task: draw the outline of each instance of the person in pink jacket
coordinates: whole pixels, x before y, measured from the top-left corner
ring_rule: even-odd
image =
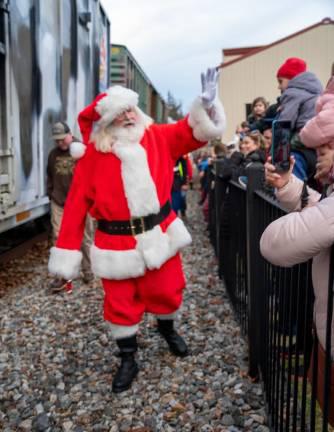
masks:
[[[317,170],[316,177],[323,185],[328,185],[329,193],[326,198],[320,201],[320,193],[308,188],[309,197],[307,206],[301,210],[301,195],[304,183],[292,174],[293,158],[290,172],[278,175],[270,161],[265,164],[266,181],[276,188],[276,194],[279,201],[289,213],[271,223],[263,233],[260,243],[261,254],[273,264],[284,267],[289,267],[313,258],[312,271],[312,276],[315,296],[314,317],[317,334],[320,343],[319,352],[319,384],[324,379],[321,363],[325,348],[326,334],[327,308],[330,251],[334,241],[334,195],[333,188],[334,178],[333,174],[334,152],[334,75],[330,80],[322,96],[318,99],[316,107],[317,115],[309,121],[301,131],[301,139],[307,147],[317,149]],[[333,323],[331,344],[332,372],[331,394],[334,398],[334,325]],[[330,422],[334,423],[334,412],[330,417]],[[320,402],[322,403],[322,393],[318,392]]]

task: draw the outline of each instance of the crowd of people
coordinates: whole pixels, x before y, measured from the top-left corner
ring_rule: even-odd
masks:
[[[313,280],[315,299],[314,320],[319,342],[318,355],[318,374],[322,389],[318,391],[319,402],[323,405],[324,368],[326,353],[327,309],[333,306],[328,300],[328,294],[332,288],[334,273],[334,253],[331,249],[334,241],[333,221],[334,211],[334,76],[330,79],[324,91],[319,80],[314,73],[307,71],[307,66],[304,60],[297,58],[288,58],[277,72],[278,87],[282,95],[270,106],[264,97],[257,97],[252,104],[252,113],[237,127],[234,139],[226,145],[218,144],[222,151],[217,152],[216,145],[212,146],[213,154],[203,153],[199,156],[198,165],[202,180],[202,200],[204,215],[207,215],[206,206],[206,199],[210,185],[206,180],[210,178],[210,166],[215,158],[222,158],[219,167],[219,177],[225,180],[231,179],[238,182],[242,187],[247,188],[247,168],[251,163],[263,164],[264,180],[264,188],[274,194],[282,206],[288,211],[287,215],[272,222],[263,233],[260,246],[265,259],[278,266],[287,267],[313,259]],[[272,159],[274,153],[271,148],[277,144],[273,140],[274,121],[289,122],[289,170],[278,170]],[[331,356],[332,360],[331,373],[331,399],[334,395],[334,321],[331,332]],[[221,208],[221,223],[224,223],[224,210],[228,205],[229,198],[227,194]],[[330,410],[329,421],[334,425],[334,410]]]
[[[235,135],[231,141],[222,145],[223,149],[218,152],[224,156],[224,168],[222,172],[226,179],[231,179],[239,182],[242,186],[246,187],[247,183],[246,167],[255,162],[263,164],[271,157],[272,139],[272,127],[274,121],[289,121],[290,135],[290,144],[291,154],[294,158],[293,174],[303,181],[317,189],[320,187],[316,175],[317,154],[315,150],[305,145],[300,137],[300,132],[308,121],[315,116],[316,102],[323,90],[322,85],[316,75],[307,69],[306,62],[299,58],[289,58],[279,68],[276,75],[278,87],[281,94],[274,103],[270,104],[263,96],[256,97],[251,104],[251,113],[236,128]],[[209,164],[205,165],[204,160],[209,160],[216,157],[215,150],[213,155],[201,154],[199,167],[200,171],[206,170]]]

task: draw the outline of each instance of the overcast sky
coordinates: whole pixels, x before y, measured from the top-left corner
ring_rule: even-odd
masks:
[[[326,17],[334,18],[334,0],[254,0],[163,0],[101,0],[111,21],[111,42],[126,45],[161,95],[165,98],[169,89],[177,99],[182,101],[184,110],[188,109],[192,99],[200,92],[200,72],[208,67],[220,64],[222,59],[222,49],[267,44],[300,30],[321,20]]]

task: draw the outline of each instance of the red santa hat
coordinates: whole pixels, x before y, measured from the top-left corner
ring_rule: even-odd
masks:
[[[288,58],[280,67],[277,72],[277,78],[283,78],[292,79],[298,75],[306,71],[306,69],[307,65],[305,61],[299,58]]]
[[[118,85],[109,88],[106,92],[98,95],[93,102],[81,111],[78,117],[78,121],[83,140],[87,146],[90,141],[90,137],[92,132],[95,127],[104,126],[109,124],[121,113],[130,108],[137,107],[139,97],[137,93],[124,87]]]

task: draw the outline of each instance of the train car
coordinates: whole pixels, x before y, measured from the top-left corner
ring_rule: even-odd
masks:
[[[143,111],[154,119],[157,123],[165,123],[167,120],[167,106],[164,100],[154,87],[152,83],[126,46],[113,44],[111,48],[111,67],[110,71],[111,75],[111,85],[121,85],[136,91],[139,95],[139,106]]]
[[[76,118],[79,111],[99,93],[109,87],[110,73],[110,23],[106,14],[98,0],[1,0],[0,5],[0,233],[46,214],[49,210],[49,201],[46,195],[46,166],[48,154],[54,144],[51,138],[51,128],[53,123],[59,120],[66,121],[72,129],[74,135],[78,134]]]

